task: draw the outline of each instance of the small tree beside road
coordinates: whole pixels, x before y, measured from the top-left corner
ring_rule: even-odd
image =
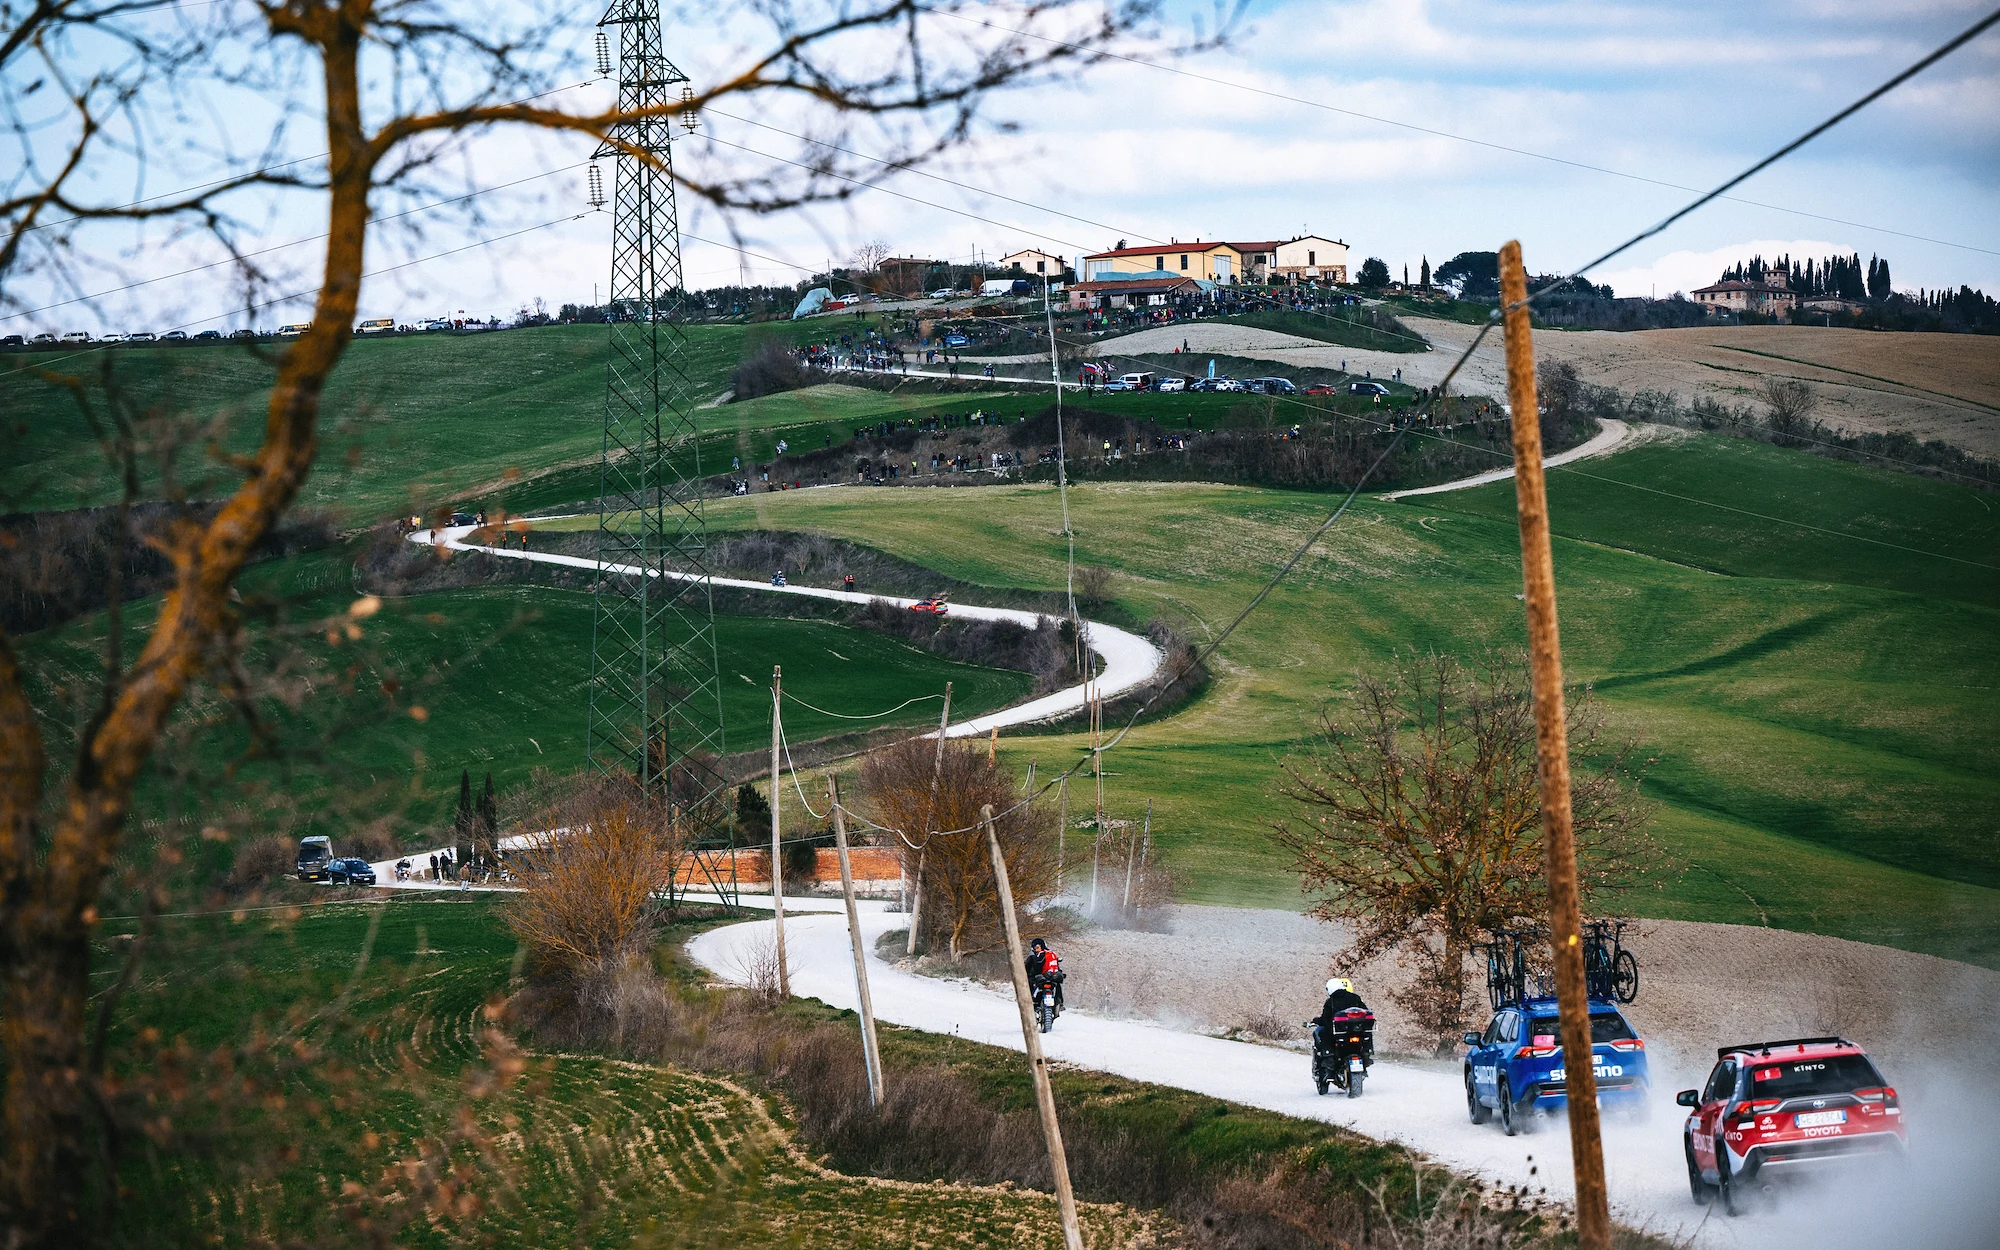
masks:
[[[988,761],[985,746],[956,739],[946,743],[940,757],[935,739],[912,739],[875,752],[862,766],[862,784],[875,822],[902,832],[920,852],[903,844],[903,867],[921,894],[918,949],[946,949],[954,960],[1005,944],[988,842],[979,830],[981,806],[991,805],[1016,907],[1023,913],[1057,893],[1057,837],[1053,811],[1037,805],[1018,805],[1025,796],[1003,769]],[[933,835],[932,830],[965,832]]]
[[[1327,704],[1308,743],[1286,762],[1279,794],[1299,806],[1298,818],[1278,824],[1275,838],[1291,855],[1306,892],[1316,896],[1308,914],[1352,927],[1355,940],[1334,962],[1344,972],[1394,950],[1416,967],[1416,979],[1396,999],[1444,1054],[1466,1025],[1469,947],[1484,933],[1546,913],[1543,840],[1532,700],[1524,657],[1495,653],[1472,668],[1447,655],[1399,657],[1387,673],[1362,673],[1346,701]],[[1572,799],[1579,877],[1587,909],[1592,895],[1632,877],[1643,845],[1644,814],[1621,748],[1600,768],[1575,768]],[[1572,757],[1590,761],[1605,756],[1598,711],[1586,688],[1567,700]]]

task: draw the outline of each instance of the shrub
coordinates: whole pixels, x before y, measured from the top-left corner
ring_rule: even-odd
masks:
[[[272,836],[245,843],[238,852],[230,872],[230,882],[239,887],[255,887],[295,870],[297,865],[297,845],[293,840],[280,836]]]

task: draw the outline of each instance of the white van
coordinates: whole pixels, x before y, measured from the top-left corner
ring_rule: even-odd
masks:
[[[356,328],[356,335],[391,333],[395,331],[395,323],[393,318],[378,318],[361,321]]]
[[[295,323],[280,326],[276,333],[277,338],[293,338],[300,337],[310,329],[310,323]]]
[[[1127,390],[1136,391],[1152,390],[1155,383],[1156,375],[1151,372],[1135,372],[1122,375],[1119,380]]]

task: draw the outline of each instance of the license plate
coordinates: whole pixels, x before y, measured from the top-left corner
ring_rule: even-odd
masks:
[[[1846,1123],[1848,1113],[1844,1110],[1827,1111],[1799,1114],[1795,1116],[1795,1126],[1801,1128],[1808,1128],[1834,1124]]]
[[[1363,1069],[1363,1061],[1359,1058],[1350,1058],[1350,1070],[1355,1071],[1359,1071]]]

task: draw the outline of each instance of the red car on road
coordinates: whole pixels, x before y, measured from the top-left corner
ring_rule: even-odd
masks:
[[[949,606],[942,595],[914,601],[910,606],[910,610],[915,612],[928,613],[942,616],[948,614]]]
[[[1904,1164],[1908,1136],[1897,1094],[1858,1045],[1839,1037],[1812,1037],[1724,1047],[1704,1088],[1679,1092],[1677,1103],[1691,1109],[1684,1128],[1684,1148],[1692,1197],[1703,1206],[1720,1197],[1728,1214],[1740,1211],[1743,1189],[1766,1172],[1812,1171],[1839,1162]]]

